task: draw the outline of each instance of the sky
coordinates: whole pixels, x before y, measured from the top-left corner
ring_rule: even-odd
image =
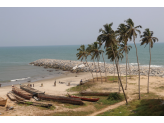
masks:
[[[104,24],[113,22],[112,29],[116,30],[120,23],[125,23],[124,21],[131,18],[136,26],[140,25],[142,26],[141,35],[146,28],[148,28],[155,33],[153,36],[158,38],[160,43],[164,42],[163,32],[164,26],[164,17],[163,15],[164,11],[164,7],[0,7],[0,47],[7,46],[39,46],[62,45],[73,45],[90,44],[96,41],[98,35],[100,35],[99,30]],[[135,40],[139,43],[140,37]]]

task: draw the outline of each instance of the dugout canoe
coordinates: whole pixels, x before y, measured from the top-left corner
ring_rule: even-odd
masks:
[[[25,85],[21,85],[20,87],[21,89],[26,91],[32,94],[32,96],[36,96],[36,98],[38,94],[44,94],[46,92],[42,92],[33,88],[29,87]]]
[[[16,94],[26,99],[30,100],[32,98],[32,94],[29,93],[21,89],[16,87],[12,87],[12,91]]]
[[[0,106],[5,106],[7,102],[7,99],[5,99],[1,97],[0,98]]]
[[[81,99],[77,98],[66,97],[62,96],[55,96],[53,95],[41,94],[39,92],[38,97],[39,99],[44,100],[50,100],[63,103],[68,103],[78,105],[83,105],[84,104]]]
[[[88,101],[95,102],[99,100],[99,98],[89,98],[81,97],[70,95],[69,94],[70,97],[75,98],[80,98],[81,100]]]
[[[107,96],[112,93],[110,92],[90,92],[85,91],[81,92],[78,92],[83,96]],[[114,93],[119,93],[117,92],[111,92]]]
[[[39,102],[38,104],[38,102],[24,101],[16,101],[19,103],[31,105],[37,106],[44,107],[48,108],[52,106],[52,104],[50,104]]]
[[[10,92],[8,93],[7,94],[7,95],[11,101],[16,101],[17,100],[15,96],[13,96]]]

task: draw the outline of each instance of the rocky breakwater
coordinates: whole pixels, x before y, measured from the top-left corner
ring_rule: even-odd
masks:
[[[95,66],[93,62],[88,62],[88,64],[84,62],[78,61],[63,60],[53,59],[40,59],[38,60],[37,60],[33,62],[29,63],[35,66],[43,66],[45,68],[50,68],[61,69],[65,71],[80,72],[88,72],[91,70],[93,72],[99,72],[99,68],[100,66],[100,71],[104,73],[105,72],[104,65],[105,64],[101,63],[100,63],[98,68],[98,66],[97,62]],[[106,66],[107,71],[110,71],[110,69],[108,69],[114,65],[108,64]],[[88,66],[89,64],[89,68]],[[90,70],[89,69],[90,66]]]
[[[116,68],[113,64],[106,63],[106,65],[105,67],[104,68],[104,63],[102,62],[99,63],[99,67],[97,62],[96,61],[94,66],[94,62],[88,62],[88,64],[84,62],[78,61],[63,60],[55,59],[40,59],[30,63],[31,64],[35,66],[43,66],[45,68],[51,68],[60,69],[65,71],[78,72],[88,72],[91,70],[93,72],[99,72],[101,71],[103,73],[105,72],[105,68],[106,66],[106,69],[107,73],[108,73],[114,74],[114,70],[116,74],[117,73]],[[162,67],[151,67],[150,74],[150,76],[159,76],[164,77],[164,68]],[[129,68],[127,72],[128,76],[129,74],[134,75],[138,75],[138,66],[136,66],[130,65],[130,70]],[[146,66],[140,66],[140,74],[143,75],[148,75],[149,68]],[[126,74],[126,70],[125,65],[120,65],[120,71],[121,75],[125,75]],[[88,66],[89,64],[89,68]],[[90,70],[89,69],[90,66]],[[100,70],[99,69],[100,67]]]

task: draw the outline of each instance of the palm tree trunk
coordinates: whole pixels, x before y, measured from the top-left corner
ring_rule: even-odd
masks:
[[[149,41],[149,50],[150,56],[149,67],[148,78],[147,89],[147,93],[149,93],[149,79],[150,71],[151,59],[151,45]]]
[[[107,81],[107,74],[106,70],[105,61],[103,56],[103,52],[102,55],[104,63],[105,75],[105,81]],[[102,51],[102,46],[101,49]]]
[[[99,58],[97,58],[98,62],[98,65],[100,73],[101,79],[101,84],[102,82],[102,77],[100,68],[99,63]]]
[[[114,60],[113,62],[113,69],[114,67]],[[114,75],[113,77],[113,83],[114,81]]]
[[[121,77],[120,65],[118,61],[118,60],[117,58],[117,62],[119,69],[120,75]],[[120,82],[118,78],[118,82],[119,94],[121,90],[120,89]]]
[[[126,57],[126,83],[125,90],[127,90],[127,46],[126,49],[125,53]]]
[[[116,66],[118,77],[120,81],[121,86],[123,91],[126,102],[126,104],[128,104],[127,99],[125,94],[124,89],[122,85],[122,84],[119,74],[118,65],[116,61],[115,54],[113,50],[113,45],[112,47],[111,45],[112,49],[113,52],[116,65]]]
[[[85,59],[87,64],[89,68],[89,72],[90,71],[92,75],[93,81],[94,83],[94,79],[93,74],[87,61],[85,57]]]
[[[133,33],[133,39],[136,50],[136,54],[138,66],[138,72],[139,76],[138,85],[139,97],[139,101],[140,99],[140,70],[138,58],[137,49],[135,42],[135,38]]]
[[[128,62],[129,74],[131,80],[131,71],[128,58],[128,54],[127,53],[127,58]]]
[[[97,70],[97,68],[96,70],[97,82],[98,80]],[[94,65],[96,69],[96,67],[95,62],[93,58]]]

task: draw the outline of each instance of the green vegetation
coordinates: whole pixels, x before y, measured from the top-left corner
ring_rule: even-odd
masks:
[[[118,77],[116,76],[107,76],[107,80],[109,81],[113,81],[113,77],[114,79],[114,81],[117,82],[118,81]]]
[[[108,111],[98,115],[101,116],[164,116],[164,100],[156,95],[152,94],[154,93],[150,93],[148,94],[141,94],[142,100],[134,100],[128,103],[130,104],[126,105],[123,105],[115,109],[111,110]]]
[[[93,113],[93,111],[68,111],[64,112],[58,112],[51,114],[45,115],[48,116],[83,116]]]
[[[77,92],[85,90],[93,86],[94,85],[96,84],[92,82],[87,82],[82,85],[78,85],[75,87],[73,87],[69,89],[67,89],[67,93],[68,92],[79,91]]]
[[[85,105],[87,104],[81,105],[76,105],[68,104],[64,104],[65,109],[66,108],[73,109],[83,107],[87,106]]]
[[[60,112],[53,113],[46,115],[49,116],[85,116],[90,114],[94,112],[93,110],[91,110],[87,109],[88,106],[91,106],[96,109],[95,111],[96,111],[106,107],[110,105],[112,105],[121,101],[123,101],[123,94],[119,95],[121,94],[114,94],[116,93],[112,94],[108,96],[104,96],[98,97],[100,96],[94,96],[94,98],[101,98],[96,102],[92,102],[84,101],[85,104],[82,106],[78,105],[66,104],[65,103],[63,107],[70,109],[73,109],[84,108],[84,111],[76,111]],[[92,97],[88,96],[86,97],[90,98]],[[79,96],[79,94],[75,94],[78,96]],[[86,108],[86,112],[85,109],[85,107]]]
[[[25,104],[32,105],[34,103],[30,102],[25,102]]]

